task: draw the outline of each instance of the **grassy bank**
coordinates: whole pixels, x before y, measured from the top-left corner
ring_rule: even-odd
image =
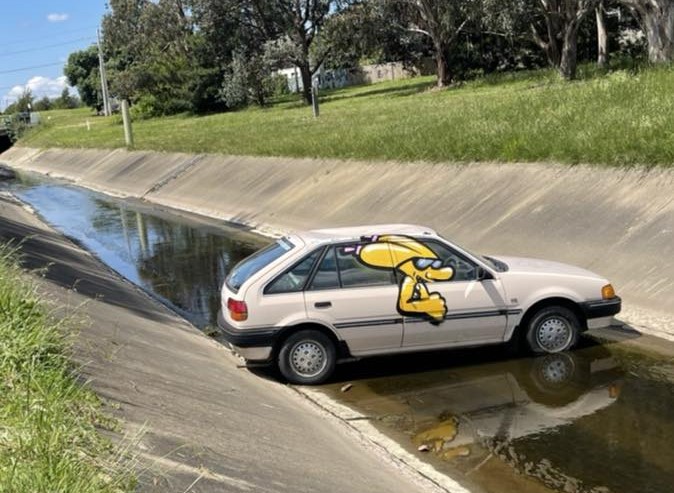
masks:
[[[619,70],[604,76],[588,76],[574,83],[564,83],[551,71],[507,75],[471,82],[460,87],[439,91],[433,89],[433,78],[419,78],[324,92],[320,119],[311,118],[311,109],[293,101],[280,102],[270,107],[201,117],[183,115],[135,122],[136,147],[140,149],[249,155],[270,155],[375,159],[446,161],[494,160],[499,161],[550,161],[572,163],[671,165],[674,161],[674,68],[647,69],[635,74]],[[44,113],[45,125],[24,138],[20,145],[40,147],[86,147],[111,148],[124,146],[122,127],[118,117],[107,119],[93,116],[87,109]]]
[[[76,382],[76,376],[68,360],[69,338],[66,328],[54,323],[33,287],[25,281],[11,251],[6,246],[0,246],[0,492],[23,493],[45,492],[56,493],[119,492],[131,486],[130,476],[123,468],[111,445],[98,432],[96,427],[112,424],[101,412],[99,404],[95,396]]]

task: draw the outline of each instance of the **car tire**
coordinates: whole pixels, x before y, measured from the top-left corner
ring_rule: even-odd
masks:
[[[577,343],[580,331],[580,323],[575,313],[571,310],[562,306],[550,306],[541,309],[532,316],[527,325],[526,336],[527,344],[531,351],[537,354],[552,353],[556,353],[569,350]]]
[[[302,330],[291,335],[283,342],[278,355],[278,366],[282,375],[289,383],[304,385],[312,385],[324,382],[333,373],[336,362],[336,353],[335,346],[330,338],[318,330]]]

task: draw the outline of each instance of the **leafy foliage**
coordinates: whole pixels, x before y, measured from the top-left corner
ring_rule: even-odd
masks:
[[[98,51],[96,46],[92,46],[87,49],[71,53],[65,66],[64,72],[70,85],[77,88],[81,99],[84,104],[95,109],[100,110],[103,106],[103,102],[100,87],[100,80]]]
[[[599,0],[110,0],[103,20],[104,50],[112,95],[138,106],[134,113],[142,118],[186,112],[209,113],[256,104],[264,107],[280,85],[272,83],[276,70],[294,68],[300,76],[299,84],[304,102],[311,102],[311,86],[321,68],[357,69],[363,63],[403,62],[406,67],[436,66],[438,87],[501,71],[534,69],[550,64],[565,78],[574,78],[577,64],[597,59],[597,25],[592,14]],[[658,32],[670,33],[674,16],[668,15],[670,0],[651,0],[660,7],[652,15],[644,11],[645,0],[602,0],[609,34],[608,49],[615,61],[639,60],[647,50],[652,61],[674,58],[671,40]],[[101,105],[96,47],[71,54],[66,70],[70,83],[76,85],[85,104],[99,109]]]

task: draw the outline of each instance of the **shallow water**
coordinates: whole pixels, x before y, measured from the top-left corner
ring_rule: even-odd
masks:
[[[220,301],[219,291],[227,272],[239,261],[270,241],[234,226],[202,220],[193,217],[172,215],[139,203],[113,199],[80,188],[59,184],[26,182],[16,193],[20,199],[29,204],[50,224],[78,242],[123,276],[159,297],[179,311],[199,327],[215,324]]]

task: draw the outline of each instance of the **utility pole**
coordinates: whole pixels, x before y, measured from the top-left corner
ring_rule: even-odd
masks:
[[[103,53],[100,32],[100,28],[97,31],[98,46],[99,62],[99,66],[101,79],[102,97],[103,97],[104,113],[105,116],[110,116],[112,113],[109,99],[107,77],[105,69]]]

